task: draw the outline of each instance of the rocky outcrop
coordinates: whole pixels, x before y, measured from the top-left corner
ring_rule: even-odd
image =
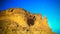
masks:
[[[56,34],[54,33],[53,33],[51,29],[49,28],[47,19],[46,15],[43,19],[41,14],[33,14],[23,9],[19,8],[13,8],[3,11],[0,12],[0,34]]]

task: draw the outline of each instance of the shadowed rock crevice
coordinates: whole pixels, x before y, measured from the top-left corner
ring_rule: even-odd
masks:
[[[30,15],[27,19],[27,22],[28,26],[33,26],[35,21],[35,15],[34,17]]]
[[[27,22],[27,23],[29,26],[34,25],[34,20],[33,19],[29,19],[28,17]]]

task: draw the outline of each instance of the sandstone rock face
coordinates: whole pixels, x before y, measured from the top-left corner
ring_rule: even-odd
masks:
[[[51,29],[49,28],[46,16],[42,19],[42,15],[40,14],[32,14],[25,10],[20,8],[12,8],[4,11],[0,11],[0,34],[56,34],[54,33],[53,33]]]

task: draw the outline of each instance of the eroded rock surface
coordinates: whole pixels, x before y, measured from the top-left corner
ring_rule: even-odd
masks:
[[[53,31],[49,28],[46,16],[42,19],[42,15],[40,14],[32,14],[25,10],[20,8],[13,8],[3,11],[0,12],[0,34],[54,34],[56,33],[52,32]]]

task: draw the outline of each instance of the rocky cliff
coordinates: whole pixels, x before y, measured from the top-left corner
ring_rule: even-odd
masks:
[[[29,12],[23,9],[19,8],[12,8],[7,10],[1,11],[0,12],[0,34],[54,34],[56,33],[52,32],[53,31],[49,28],[48,23],[46,16],[45,16],[43,19],[41,14],[32,14]]]

